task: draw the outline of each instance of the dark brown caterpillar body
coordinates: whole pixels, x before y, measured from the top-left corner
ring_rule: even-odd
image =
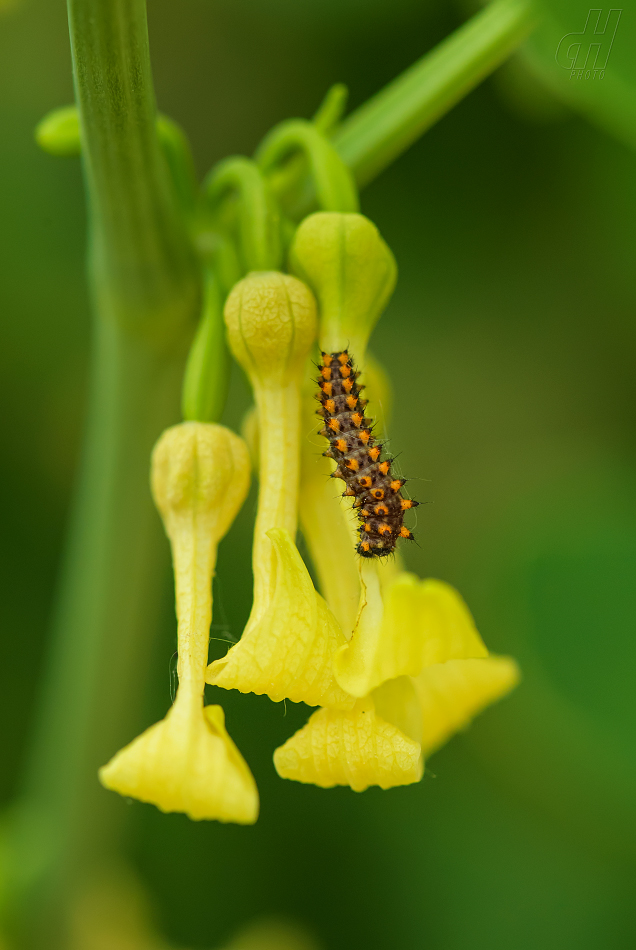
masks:
[[[322,363],[317,381],[321,391],[316,395],[322,407],[317,412],[325,419],[325,426],[320,433],[330,441],[330,448],[322,454],[337,462],[333,476],[344,480],[347,486],[344,495],[355,497],[354,505],[360,519],[360,541],[356,551],[363,557],[382,557],[393,553],[398,538],[413,539],[413,534],[403,525],[404,511],[418,506],[418,502],[404,498],[400,492],[405,480],[391,475],[391,459],[382,459],[382,448],[376,444],[372,431],[373,421],[365,417],[364,409],[368,401],[360,398],[362,387],[357,384],[358,374],[348,351],[322,354]]]

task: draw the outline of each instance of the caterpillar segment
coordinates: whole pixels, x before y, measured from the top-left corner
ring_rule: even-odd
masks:
[[[358,554],[367,558],[388,556],[393,552],[399,539],[413,540],[412,532],[404,525],[404,512],[418,506],[418,501],[403,497],[402,490],[406,480],[394,476],[391,472],[392,458],[382,458],[382,447],[373,436],[373,420],[364,416],[368,401],[359,396],[364,387],[358,384],[359,375],[348,350],[331,353],[322,353],[317,398],[320,404],[318,412],[325,422],[320,434],[329,440],[329,447],[323,454],[337,463],[332,476],[344,480],[346,487],[343,495],[355,498],[353,504],[360,520]]]

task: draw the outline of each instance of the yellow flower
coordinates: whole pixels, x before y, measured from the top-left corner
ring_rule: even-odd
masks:
[[[422,755],[430,754],[486,706],[513,689],[520,675],[514,659],[489,655],[460,596],[448,585],[436,580],[421,581],[404,572],[388,585],[383,599],[375,565],[363,562],[363,601],[352,639],[338,650],[334,663],[337,682],[348,692],[360,698],[352,711],[320,710],[274,754],[275,766],[282,777],[329,787],[336,784],[348,785],[358,792],[373,784],[386,788],[418,781],[423,769]]]
[[[417,781],[422,773],[422,755],[432,752],[483,708],[512,689],[520,677],[515,661],[506,657],[490,657],[459,594],[440,580],[419,581],[416,577],[399,571],[399,563],[359,561],[354,554],[356,521],[349,500],[339,500],[326,478],[334,464],[315,459],[315,446],[308,446],[304,454],[300,506],[302,527],[323,591],[347,638],[334,655],[334,673],[340,687],[359,700],[351,710],[321,709],[275,753],[275,764],[280,776],[327,787],[339,783],[360,790],[374,783],[384,788]],[[309,283],[319,300],[321,349],[331,352],[348,348],[363,371],[368,396],[386,404],[387,383],[376,365],[364,358],[368,337],[392,290],[396,274],[392,256],[373,225],[361,216],[330,213],[312,215],[298,229],[290,255],[292,269]]]
[[[231,350],[250,378],[254,390],[259,424],[259,496],[253,548],[254,595],[252,610],[240,642],[231,648],[226,657],[209,664],[206,682],[225,688],[268,695],[274,702],[285,698],[310,704],[351,706],[353,702],[335,682],[332,667],[333,654],[345,639],[329,608],[316,592],[293,541],[296,531],[300,452],[301,388],[308,355],[316,333],[315,301],[309,289],[296,278],[276,272],[254,272],[236,285],[226,302],[225,315]]]
[[[437,580],[419,581],[415,575],[403,572],[390,585],[382,598],[375,566],[363,562],[361,566],[363,583],[364,599],[352,640],[339,649],[334,662],[336,678],[350,694],[363,697],[386,681],[405,675],[417,676],[423,668],[449,660],[488,656],[488,652],[463,601],[449,585]]]
[[[156,444],[152,461],[152,490],[171,543],[175,576],[178,625],[178,665],[179,685],[176,700],[165,719],[151,727],[112,758],[99,772],[102,784],[118,793],[157,805],[162,810],[184,812],[194,819],[213,819],[249,824],[258,816],[258,793],[250,771],[226,730],[221,706],[202,706],[212,608],[211,584],[219,541],[228,530],[247,493],[249,481],[249,458],[244,441],[224,427],[215,424],[187,422],[167,430]]]

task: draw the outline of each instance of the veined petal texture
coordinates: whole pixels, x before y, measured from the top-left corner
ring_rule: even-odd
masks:
[[[221,706],[209,706],[194,712],[183,705],[175,704],[164,720],[152,726],[117,754],[99,772],[100,780],[105,787],[136,799],[154,804],[165,812],[185,812],[192,820],[213,819],[251,825],[258,817],[259,805],[258,792],[250,770],[226,730]]]
[[[368,697],[357,702],[352,710],[320,709],[311,716],[308,723],[274,753],[274,764],[281,777],[328,788],[340,785],[349,786],[355,791],[363,791],[371,785],[377,785],[384,789],[414,783],[421,779],[423,772],[420,745],[406,736],[396,727],[377,716],[372,699]]]
[[[310,705],[351,707],[355,701],[336,684],[332,668],[334,652],[345,642],[343,633],[325,602],[316,592],[308,572],[288,533],[281,529],[272,529],[266,533],[274,547],[276,558],[275,589],[270,605],[259,621],[247,629],[239,643],[232,647],[224,658],[209,664],[206,682],[225,688],[268,695],[276,703],[285,698]]]

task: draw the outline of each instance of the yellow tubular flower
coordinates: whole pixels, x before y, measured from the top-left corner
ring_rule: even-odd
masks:
[[[306,726],[275,752],[274,761],[280,776],[327,787],[344,783],[359,791],[374,783],[384,788],[418,781],[422,773],[422,754],[433,751],[484,707],[512,689],[518,680],[517,666],[510,658],[490,657],[464,602],[454,589],[438,580],[422,581],[381,562],[355,558],[355,524],[349,504],[336,498],[337,492],[326,477],[333,468],[305,452],[300,510],[303,529],[326,597],[350,639],[339,647],[334,658],[334,675],[341,689],[358,699],[353,709],[322,709],[312,715]],[[297,230],[290,254],[291,269],[309,283],[318,299],[320,314],[319,344],[326,353],[348,349],[365,374],[364,354],[368,337],[392,290],[396,264],[374,226],[360,215],[323,213],[308,217]],[[373,402],[373,372],[367,392]]]
[[[309,284],[317,298],[320,312],[319,345],[324,352],[348,350],[362,370],[371,400],[381,406],[388,391],[386,378],[376,361],[365,359],[368,338],[394,290],[397,274],[395,259],[373,223],[363,215],[354,213],[318,212],[307,217],[297,229],[289,256],[290,269]],[[305,453],[300,508],[301,525],[327,601],[341,623],[345,636],[350,637],[360,600],[360,585],[354,552],[357,541],[356,522],[350,499],[338,499],[338,493],[325,477],[336,467],[333,462],[317,460],[310,445]],[[395,574],[396,564],[391,562],[375,567],[385,579]]]
[[[268,694],[275,702],[286,698],[311,705],[325,704],[352,705],[352,701],[333,681],[332,655],[345,640],[332,614],[316,592],[294,544],[297,517],[300,444],[301,385],[304,368],[316,331],[315,301],[309,289],[296,278],[275,272],[252,273],[234,288],[226,303],[225,314],[230,347],[249,377],[254,389],[259,425],[259,498],[253,549],[254,601],[250,617],[240,642],[231,648],[226,657],[209,664],[207,682],[229,689]]]
[[[289,535],[279,527],[266,532],[274,548],[277,565],[275,590],[270,606],[261,619],[228,653],[226,657],[211,664],[215,684],[227,688],[236,688],[235,683],[249,684],[249,691],[267,695],[276,702],[285,698],[310,705],[335,705],[349,707],[355,702],[336,684],[332,670],[333,654],[344,642],[344,637],[333,615],[322,598],[315,590],[307,570]]]
[[[162,810],[184,812],[194,819],[215,819],[246,824],[254,823],[258,814],[258,793],[251,773],[225,728],[221,706],[202,706],[212,608],[211,585],[219,542],[228,530],[247,493],[249,482],[249,457],[244,441],[222,426],[191,421],[168,429],[157,442],[152,459],[152,491],[171,543],[175,575],[178,628],[178,665],[179,687],[174,705],[165,717],[120,751],[99,773],[102,784],[118,793],[157,805]]]
[[[352,640],[338,651],[336,662],[346,659],[345,674],[337,680],[361,697],[351,711],[321,710],[275,753],[274,760],[280,776],[327,787],[337,784],[349,785],[357,791],[374,783],[384,788],[418,781],[423,768],[419,755],[433,752],[488,705],[507,694],[520,679],[516,663],[511,658],[489,656],[463,601],[450,586],[434,580],[420,582],[411,575],[401,575],[390,585],[384,606],[375,571],[368,571],[360,616]]]

